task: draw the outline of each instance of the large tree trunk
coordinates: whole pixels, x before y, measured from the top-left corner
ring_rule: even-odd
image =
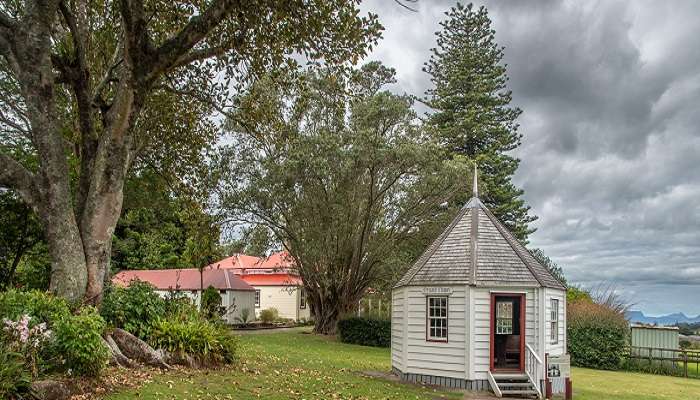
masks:
[[[313,332],[318,334],[333,335],[336,333],[337,325],[338,321],[349,312],[357,301],[346,296],[324,296],[322,297],[317,294],[310,294],[309,299],[314,320],[314,327]]]

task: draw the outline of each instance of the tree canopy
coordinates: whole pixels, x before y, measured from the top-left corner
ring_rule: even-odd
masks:
[[[202,156],[203,143],[210,143],[215,132],[206,116],[229,105],[230,96],[262,74],[272,70],[283,72],[296,70],[298,59],[324,63],[338,69],[364,55],[376,40],[381,28],[375,15],[359,16],[358,1],[322,0],[268,0],[254,3],[225,0],[192,1],[138,0],[109,0],[93,2],[62,0],[29,0],[0,2],[0,186],[12,189],[36,212],[43,228],[52,262],[51,291],[72,301],[101,302],[103,283],[109,268],[112,238],[122,208],[124,183],[130,169],[142,163],[181,169],[180,174],[187,174],[192,160]],[[18,147],[27,151],[28,157],[16,157]],[[191,249],[201,256],[202,249]]]
[[[392,94],[383,88],[394,80],[394,72],[378,63],[369,63],[346,79],[324,69],[306,74],[304,87],[285,90],[271,84],[270,80],[263,80],[254,85],[238,101],[240,111],[231,116],[229,127],[234,142],[221,159],[222,183],[219,192],[221,208],[227,211],[229,219],[246,223],[264,224],[286,248],[294,260],[303,280],[317,332],[334,333],[337,319],[352,309],[400,248],[421,226],[447,210],[445,205],[459,193],[466,191],[469,174],[465,159],[446,160],[444,153],[417,119],[410,96]]]

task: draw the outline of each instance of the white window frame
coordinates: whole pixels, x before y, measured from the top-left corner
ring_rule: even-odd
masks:
[[[426,296],[426,341],[443,342],[447,342],[449,334],[449,298],[446,296]],[[436,324],[432,324],[433,320]]]
[[[496,300],[496,335],[509,335],[513,334],[514,327],[513,324],[514,306],[515,306],[513,301],[500,301]],[[510,310],[501,309],[500,305],[506,305],[510,306]],[[503,316],[502,312],[505,312],[508,311],[510,312]]]
[[[260,289],[256,289],[255,292],[255,308],[260,308],[261,304],[261,291]]]
[[[550,298],[550,308],[549,312],[550,326],[550,344],[559,344],[559,299],[554,298]]]

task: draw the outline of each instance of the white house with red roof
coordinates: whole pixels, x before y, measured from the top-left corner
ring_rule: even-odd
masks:
[[[201,275],[198,269],[135,270],[127,270],[119,272],[112,278],[112,282],[116,285],[124,287],[135,281],[146,282],[154,286],[157,293],[165,298],[170,292],[177,292],[185,295],[190,298],[199,306],[202,288],[206,289],[211,286],[218,290],[222,298],[221,306],[226,310],[224,318],[227,322],[232,323],[236,322],[236,318],[240,316],[243,309],[254,310],[257,290],[247,283],[238,275],[231,270],[211,268],[205,268]]]
[[[237,254],[219,261],[210,265],[209,268],[230,270],[255,289],[255,299],[254,306],[256,317],[263,310],[269,308],[276,308],[280,317],[297,321],[310,319],[310,311],[304,294],[302,281],[288,253],[283,251],[275,253],[267,257],[257,257],[241,254]]]

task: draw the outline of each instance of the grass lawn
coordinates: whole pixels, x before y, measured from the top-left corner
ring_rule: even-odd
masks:
[[[155,376],[140,388],[112,394],[106,399],[121,400],[137,398],[148,399],[285,399],[461,399],[463,395],[455,392],[441,391],[364,376],[361,371],[390,371],[389,350],[342,344],[327,338],[303,333],[297,330],[280,333],[242,335],[242,352],[245,356],[240,366],[229,370],[201,372],[170,372]],[[574,368],[573,373],[575,400],[695,400],[700,399],[700,380],[669,377],[634,373],[599,371]]]
[[[700,380],[638,373],[602,371],[577,368],[573,368],[572,373],[575,400],[595,400],[602,399],[625,400],[658,400],[663,399],[686,400],[693,400],[700,399]]]
[[[297,330],[292,332],[242,335],[243,365],[232,370],[191,373],[169,373],[154,376],[153,380],[140,388],[110,395],[106,399],[121,400],[137,398],[144,399],[303,399],[461,399],[463,394],[452,392],[443,392],[417,386],[391,382],[384,379],[364,376],[361,371],[390,371],[389,350],[342,344],[328,338],[302,333]]]

